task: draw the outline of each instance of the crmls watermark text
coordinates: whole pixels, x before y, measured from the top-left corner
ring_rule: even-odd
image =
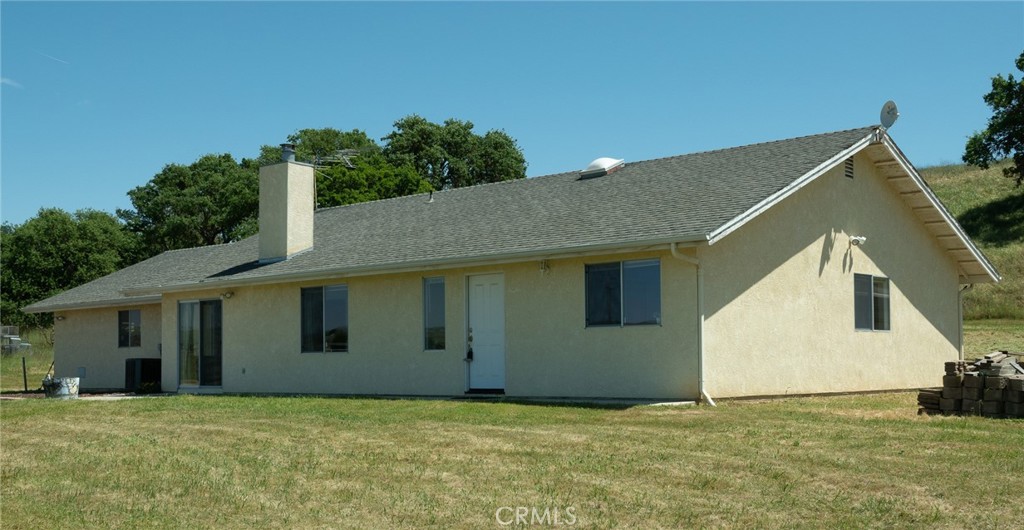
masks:
[[[501,506],[495,512],[495,518],[498,524],[503,526],[516,525],[571,526],[577,524],[576,508],[571,506],[563,509],[556,507],[546,507],[542,508],[519,506],[514,507],[508,506]]]

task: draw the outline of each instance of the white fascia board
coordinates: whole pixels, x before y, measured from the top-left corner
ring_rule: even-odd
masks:
[[[110,300],[104,300],[85,302],[55,304],[38,307],[32,304],[21,309],[24,313],[49,313],[61,311],[135,306],[159,304],[161,301],[161,295],[153,296],[139,296]]]
[[[295,282],[320,279],[377,275],[499,265],[546,259],[557,259],[660,250],[668,250],[673,243],[683,248],[701,245],[707,242],[707,234],[694,234],[671,238],[663,238],[625,243],[590,245],[581,247],[486,256],[471,259],[459,258],[444,260],[427,260],[389,265],[348,268],[332,268],[255,277],[192,282],[187,283],[127,289],[122,292],[127,296],[136,296],[157,293],[181,292],[231,287]]]
[[[882,133],[881,142],[899,164],[902,169],[912,180],[923,193],[931,205],[939,214],[977,261],[982,265],[991,281],[998,283],[1002,279],[994,267],[977,247],[948,210],[943,205],[914,167],[887,133]],[[973,283],[983,283],[972,281],[977,276],[968,276],[967,280]]]
[[[960,284],[965,285],[979,283],[990,283],[991,279],[988,275],[960,275]]]
[[[708,244],[712,245],[752,220],[768,209],[799,190],[869,145],[875,137],[876,133],[872,132],[850,147],[829,159],[794,181],[782,189],[761,201],[745,212],[733,218],[709,234]]]

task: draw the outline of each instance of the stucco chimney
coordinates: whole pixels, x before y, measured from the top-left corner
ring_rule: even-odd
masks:
[[[282,260],[313,246],[314,187],[314,166],[294,161],[294,144],[282,144],[282,162],[259,168],[259,261],[264,263]]]

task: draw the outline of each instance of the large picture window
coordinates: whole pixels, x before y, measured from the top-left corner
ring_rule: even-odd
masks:
[[[445,285],[443,276],[434,278],[424,278],[423,283],[424,317],[424,350],[445,350]]]
[[[141,347],[141,314],[139,309],[125,310],[118,311],[118,348],[137,347]]]
[[[301,352],[348,352],[348,293],[346,285],[333,285],[331,286],[305,288],[301,289]]]
[[[862,330],[872,330],[879,331],[890,330],[890,293],[889,282],[887,278],[861,274],[854,274],[855,306],[855,329]]]
[[[660,260],[639,260],[586,265],[585,269],[586,297],[586,326],[598,326],[661,325],[660,296]]]

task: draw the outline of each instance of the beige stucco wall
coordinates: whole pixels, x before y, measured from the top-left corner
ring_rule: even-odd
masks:
[[[125,360],[129,358],[161,358],[161,307],[158,303],[148,305],[65,311],[55,313],[54,332],[54,369],[56,377],[79,377],[83,368],[85,373],[80,382],[81,389],[124,389],[125,377]],[[118,348],[118,310],[140,309],[141,322],[141,347]]]
[[[696,394],[697,328],[694,269],[665,252],[551,260],[545,274],[536,261],[489,267],[345,278],[312,282],[232,288],[233,296],[223,302],[223,392],[446,395],[461,395],[466,389],[466,285],[469,274],[504,273],[506,313],[506,395],[515,396],[694,398]],[[661,258],[663,326],[584,328],[584,264],[653,257]],[[349,353],[300,353],[300,287],[346,282],[349,296]],[[445,277],[446,351],[423,351],[422,278],[436,276]],[[165,351],[164,390],[177,391],[177,302],[183,300],[218,298],[222,290],[166,295],[162,304]]]
[[[842,164],[710,247],[702,247],[699,254],[705,269],[705,360],[706,388],[712,397],[763,395],[912,388],[937,384],[943,361],[957,358],[959,349],[958,276],[952,260],[940,249],[937,242],[886,182],[875,173],[870,161],[859,154],[855,159],[855,179],[844,177]],[[854,273],[889,277],[890,281],[891,332],[854,331]],[[849,246],[850,235],[866,236],[865,246]]]
[[[306,164],[291,162],[283,162],[260,168],[259,177],[260,192],[259,207],[260,259],[265,260],[279,259],[309,248],[313,245],[313,224],[315,195],[314,172],[312,167]]]

